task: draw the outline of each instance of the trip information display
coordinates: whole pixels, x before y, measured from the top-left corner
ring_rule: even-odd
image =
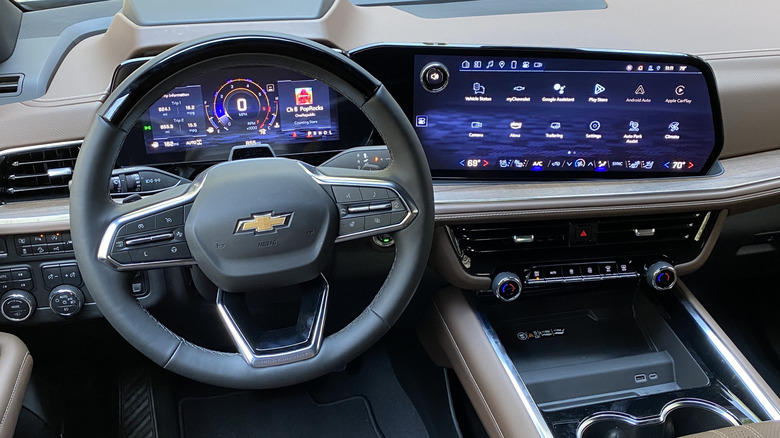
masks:
[[[453,177],[481,175],[490,178],[633,177],[703,174],[708,170],[722,147],[720,117],[710,72],[703,62],[684,62],[693,58],[679,56],[664,58],[648,56],[645,60],[588,59],[570,58],[486,56],[416,55],[412,118],[434,176]]]
[[[231,147],[257,144],[290,145],[320,141],[334,141],[339,139],[335,92],[322,83],[291,71],[270,67],[217,70],[196,77],[189,84],[174,88],[150,107],[142,121],[146,152],[152,154],[189,151],[218,146]]]

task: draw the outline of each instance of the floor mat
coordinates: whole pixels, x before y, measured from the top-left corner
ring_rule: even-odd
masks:
[[[361,397],[353,397],[325,404],[314,402],[303,389],[292,389],[272,391],[239,392],[217,396],[182,399],[179,405],[182,438],[273,437],[290,437],[313,436],[322,438],[339,437],[382,437],[374,421],[368,403]]]

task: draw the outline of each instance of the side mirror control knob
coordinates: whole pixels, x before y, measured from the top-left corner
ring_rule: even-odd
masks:
[[[500,300],[506,302],[512,301],[518,298],[522,291],[522,282],[518,276],[518,275],[511,272],[502,272],[495,276],[492,282],[492,290],[494,295]]]

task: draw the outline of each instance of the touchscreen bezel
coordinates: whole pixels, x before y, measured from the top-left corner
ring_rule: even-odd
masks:
[[[724,140],[722,117],[715,78],[711,67],[702,59],[691,55],[670,53],[553,48],[519,48],[487,46],[394,45],[380,44],[360,48],[348,53],[351,57],[379,79],[388,89],[405,112],[410,121],[414,121],[413,104],[415,82],[419,80],[419,73],[415,69],[415,57],[419,55],[429,56],[524,57],[539,59],[566,59],[620,61],[642,63],[677,64],[688,65],[697,69],[702,73],[707,85],[713,122],[714,145],[709,157],[699,171],[682,173],[663,171],[646,171],[638,172],[624,171],[594,172],[572,171],[555,171],[545,172],[465,169],[461,170],[442,170],[432,169],[432,177],[442,179],[494,180],[586,180],[663,178],[699,176],[708,174],[722,151]]]

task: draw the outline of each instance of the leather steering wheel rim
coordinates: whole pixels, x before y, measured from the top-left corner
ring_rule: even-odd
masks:
[[[83,143],[72,181],[70,203],[71,229],[76,257],[85,283],[106,319],[136,349],[164,368],[191,379],[218,386],[246,389],[281,387],[309,380],[339,368],[367,349],[386,333],[407,306],[423,275],[432,242],[434,217],[431,176],[422,147],[407,117],[383,85],[349,58],[323,45],[288,35],[264,33],[232,33],[200,39],[177,46],[158,55],[127,78],[107,99],[99,110]],[[126,206],[117,205],[110,197],[107,183],[126,135],[140,115],[165,92],[196,72],[227,63],[271,65],[296,71],[323,82],[358,106],[382,136],[393,157],[392,165],[369,176],[390,180],[404,188],[418,209],[418,214],[408,226],[395,234],[396,256],[389,275],[369,306],[347,326],[324,339],[319,353],[311,359],[264,368],[251,367],[240,354],[214,351],[196,345],[170,331],[143,308],[130,292],[130,276],[100,262],[96,256],[105,230],[118,214],[140,205],[155,203],[156,194]],[[328,170],[337,176],[366,178],[365,172]]]

